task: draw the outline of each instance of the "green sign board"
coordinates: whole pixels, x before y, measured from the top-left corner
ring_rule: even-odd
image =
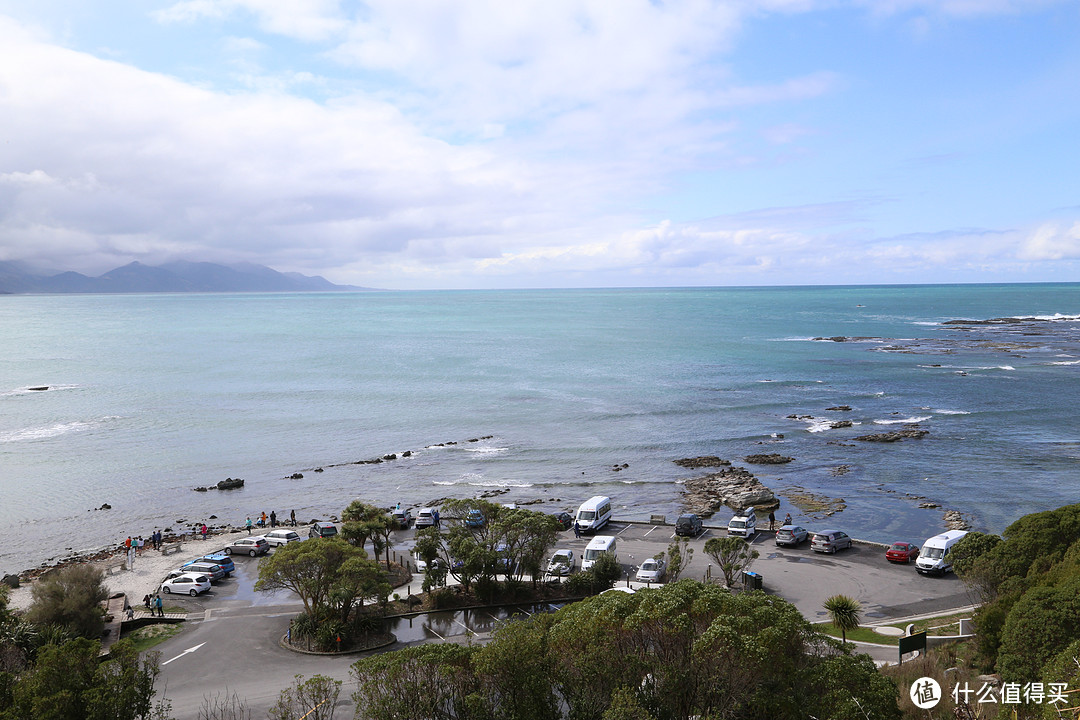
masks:
[[[904,637],[899,639],[899,659],[902,664],[904,655],[913,652],[917,650],[921,650],[925,652],[927,633],[925,631]]]

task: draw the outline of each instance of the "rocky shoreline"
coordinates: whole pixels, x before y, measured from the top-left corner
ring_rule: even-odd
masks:
[[[714,456],[705,456],[696,458],[688,458],[674,461],[678,465],[689,468],[720,467],[720,471],[684,481],[683,504],[686,511],[708,518],[725,506],[734,510],[752,506],[759,510],[773,510],[779,507],[779,502],[772,490],[762,484],[754,474],[744,468],[732,467],[730,462]]]

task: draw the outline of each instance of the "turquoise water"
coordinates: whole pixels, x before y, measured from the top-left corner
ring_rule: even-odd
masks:
[[[782,509],[814,528],[826,523],[871,540],[920,539],[941,529],[941,511],[917,509],[918,495],[965,513],[977,528],[998,531],[1022,514],[1075,501],[1080,465],[1080,427],[1075,409],[1080,369],[1080,285],[1051,285],[170,295],[0,296],[0,532],[0,573],[23,569],[69,549],[93,547],[183,521],[242,522],[246,516],[273,509],[305,520],[338,512],[352,499],[413,505],[505,487],[504,501],[545,500],[540,509],[572,508],[592,494],[610,494],[622,518],[678,513],[680,481],[695,474],[672,463],[679,458],[710,453],[737,461],[754,452],[779,452],[796,458],[786,466],[750,466],[778,494],[794,486],[846,501],[847,509],[827,520],[808,517],[786,503]],[[852,442],[857,435],[894,429],[915,418],[930,436],[891,444]],[[1046,318],[1005,325],[949,326],[944,320],[1007,317]],[[191,491],[229,477],[243,477],[245,489],[226,493]],[[353,462],[408,450],[413,456],[370,466]],[[823,420],[859,423],[850,429],[823,429]],[[815,341],[813,337],[872,338],[845,342]],[[825,411],[845,403],[852,412]]]

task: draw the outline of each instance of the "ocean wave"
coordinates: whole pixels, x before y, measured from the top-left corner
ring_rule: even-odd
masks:
[[[822,432],[831,428],[831,424],[835,421],[828,419],[815,418],[806,420],[808,432],[815,433]]]
[[[84,431],[94,426],[96,423],[81,421],[74,421],[67,423],[62,423],[46,426],[27,428],[0,434],[0,443],[31,441],[56,437],[71,433]]]
[[[918,416],[906,418],[894,419],[877,419],[873,420],[873,424],[883,425],[898,424],[909,424],[921,422],[928,420],[933,416],[931,415],[924,416]]]
[[[969,411],[956,410],[944,409],[937,409],[933,411],[938,414],[947,415],[968,415],[972,413]]]
[[[1067,366],[1076,365],[1080,364],[1080,360],[1074,360],[1070,361],[1052,361],[1044,364],[1054,366]]]
[[[484,455],[504,454],[509,448],[503,447],[465,447],[464,450],[468,452]]]
[[[483,476],[475,473],[466,473],[456,480],[440,480],[432,481],[432,484],[448,486],[463,485],[478,487],[521,488],[526,488],[533,487],[533,483],[507,480],[493,480],[484,478]]]
[[[1024,320],[1053,321],[1075,321],[1080,320],[1080,314],[1067,315],[1060,313],[1056,313],[1053,315],[1045,315],[1021,316],[1015,319]]]
[[[940,326],[941,324],[940,322],[928,321],[915,321],[910,324],[921,326]]]

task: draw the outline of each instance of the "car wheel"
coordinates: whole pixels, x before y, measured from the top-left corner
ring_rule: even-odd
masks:
[[[194,589],[193,589],[189,591],[190,596],[195,597],[198,595],[198,591]]]
[[[249,551],[249,556],[251,557],[255,557],[257,553],[256,554],[256,550],[252,549],[254,550]]]
[[[227,547],[224,549],[225,554],[230,555],[232,554],[232,552],[231,548]]]
[[[165,594],[170,594],[171,592],[170,588],[168,586],[164,586],[163,585],[162,590]]]

